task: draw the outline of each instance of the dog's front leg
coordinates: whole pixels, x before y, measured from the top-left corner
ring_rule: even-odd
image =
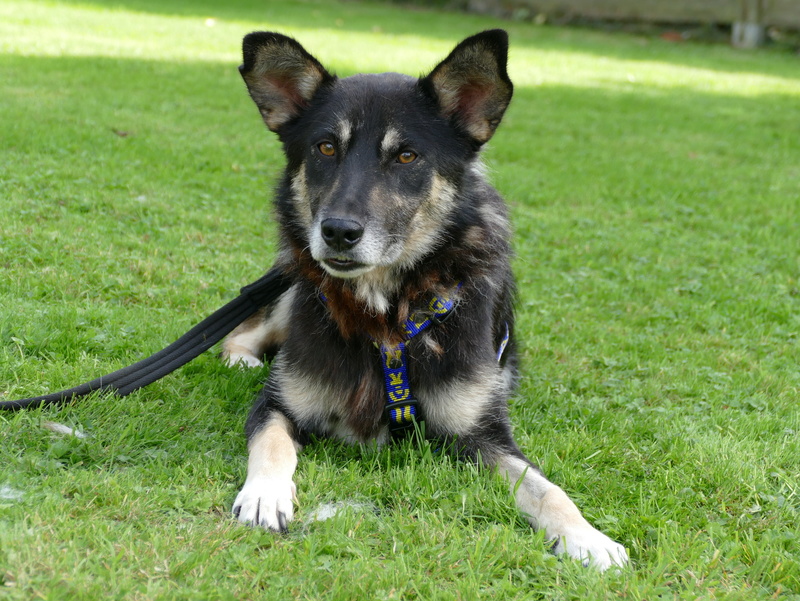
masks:
[[[276,531],[285,532],[289,521],[293,520],[293,502],[295,498],[296,488],[292,479],[297,465],[297,453],[301,447],[293,435],[293,427],[288,418],[277,410],[273,410],[260,426],[250,433],[248,443],[249,454],[246,481],[233,504],[233,513],[241,522],[254,526],[260,526]]]
[[[246,367],[261,367],[266,356],[272,356],[285,341],[288,335],[288,324],[289,314],[294,302],[295,288],[291,288],[276,301],[269,305],[262,307],[233,330],[223,341],[221,355],[226,364],[230,366],[240,365]]]
[[[614,565],[623,566],[629,561],[624,547],[596,529],[583,517],[575,504],[561,488],[547,480],[536,467],[519,457],[508,454],[500,456],[495,465],[499,472],[508,479],[511,490],[515,494],[517,505],[535,529],[544,529],[547,539],[554,542],[553,551],[557,554],[563,553],[601,570],[605,570]]]

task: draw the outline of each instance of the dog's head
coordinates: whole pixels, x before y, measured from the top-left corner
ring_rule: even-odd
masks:
[[[474,210],[463,206],[461,187],[465,174],[477,166],[479,148],[491,138],[510,101],[513,88],[506,71],[508,43],[506,32],[492,29],[463,40],[429,75],[418,79],[394,73],[359,75],[340,79],[332,75],[295,40],[276,33],[256,32],[245,36],[243,43],[244,64],[239,68],[268,128],[279,135],[287,154],[290,201],[278,207],[285,224],[300,232],[300,242],[329,275],[338,278],[357,278],[378,269],[394,271],[412,267],[420,259],[436,249],[450,222],[459,219],[459,212]]]

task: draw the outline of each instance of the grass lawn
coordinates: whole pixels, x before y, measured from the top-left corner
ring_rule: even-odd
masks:
[[[486,27],[505,26],[511,33],[515,99],[486,156],[493,180],[509,201],[515,221],[523,384],[511,407],[519,443],[576,501],[591,521],[630,550],[632,568],[602,575],[551,556],[516,511],[503,483],[490,474],[412,443],[376,450],[322,441],[303,450],[296,479],[300,506],[290,535],[278,536],[240,526],[228,512],[246,471],[243,421],[265,372],[227,369],[209,352],[171,376],[123,400],[91,398],[71,407],[0,415],[0,599],[576,599],[800,599],[800,62],[783,50],[737,51],[721,46],[671,44],[660,39],[489,20],[479,17],[330,0],[195,2],[140,0],[85,1],[5,0],[0,9],[0,393],[6,400],[66,388],[127,365],[168,344],[270,267],[276,242],[268,194],[282,163],[278,141],[264,127],[238,75],[240,37],[255,29],[289,32],[339,75],[379,70],[425,73],[463,37]],[[331,503],[350,507],[326,522],[313,519]],[[85,437],[55,433],[49,421],[79,430]]]

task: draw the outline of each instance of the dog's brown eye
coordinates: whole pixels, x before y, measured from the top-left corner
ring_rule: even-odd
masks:
[[[323,142],[318,145],[319,150],[324,156],[331,157],[336,154],[335,148],[333,144],[329,142]]]
[[[417,154],[411,151],[404,151],[397,156],[397,161],[402,164],[407,164],[411,163],[416,160]]]

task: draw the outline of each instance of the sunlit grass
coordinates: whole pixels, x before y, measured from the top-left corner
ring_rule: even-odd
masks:
[[[250,30],[274,28],[300,38],[311,38],[307,45],[314,53],[332,53],[332,64],[346,71],[398,69],[413,73],[429,68],[449,49],[450,40],[411,32],[393,33],[388,18],[373,5],[369,11],[345,5],[343,15],[327,27],[318,25],[326,21],[324,5],[310,3],[307,15],[313,26],[285,25],[278,5],[266,3],[264,9],[251,7],[250,11],[265,15],[259,19],[219,17],[213,5],[189,9],[190,15],[180,15],[181,8],[161,15],[148,12],[149,4],[143,2],[141,10],[85,4],[55,5],[48,2],[23,2],[11,0],[0,6],[0,48],[5,53],[26,56],[94,56],[172,61],[237,62],[240,58],[239,38]],[[636,40],[645,56],[624,56],[625,52],[597,56],[596,48],[603,38],[594,32],[554,32],[545,28],[527,27],[474,17],[463,20],[474,28],[504,26],[522,33],[515,41],[526,46],[512,49],[510,71],[517,86],[564,85],[642,91],[681,87],[712,93],[755,96],[773,93],[798,94],[799,78],[774,75],[750,69],[755,63],[746,53],[740,57],[708,48],[708,55],[718,58],[717,68],[671,63],[665,43],[643,37]],[[427,13],[414,12],[410,18],[421,21]],[[790,65],[793,58],[777,56],[775,60]],[[667,53],[667,60],[647,56]],[[355,20],[360,31],[349,29]],[[462,26],[465,35],[472,30]],[[548,48],[537,48],[543,41]],[[576,42],[572,48],[564,42]]]

